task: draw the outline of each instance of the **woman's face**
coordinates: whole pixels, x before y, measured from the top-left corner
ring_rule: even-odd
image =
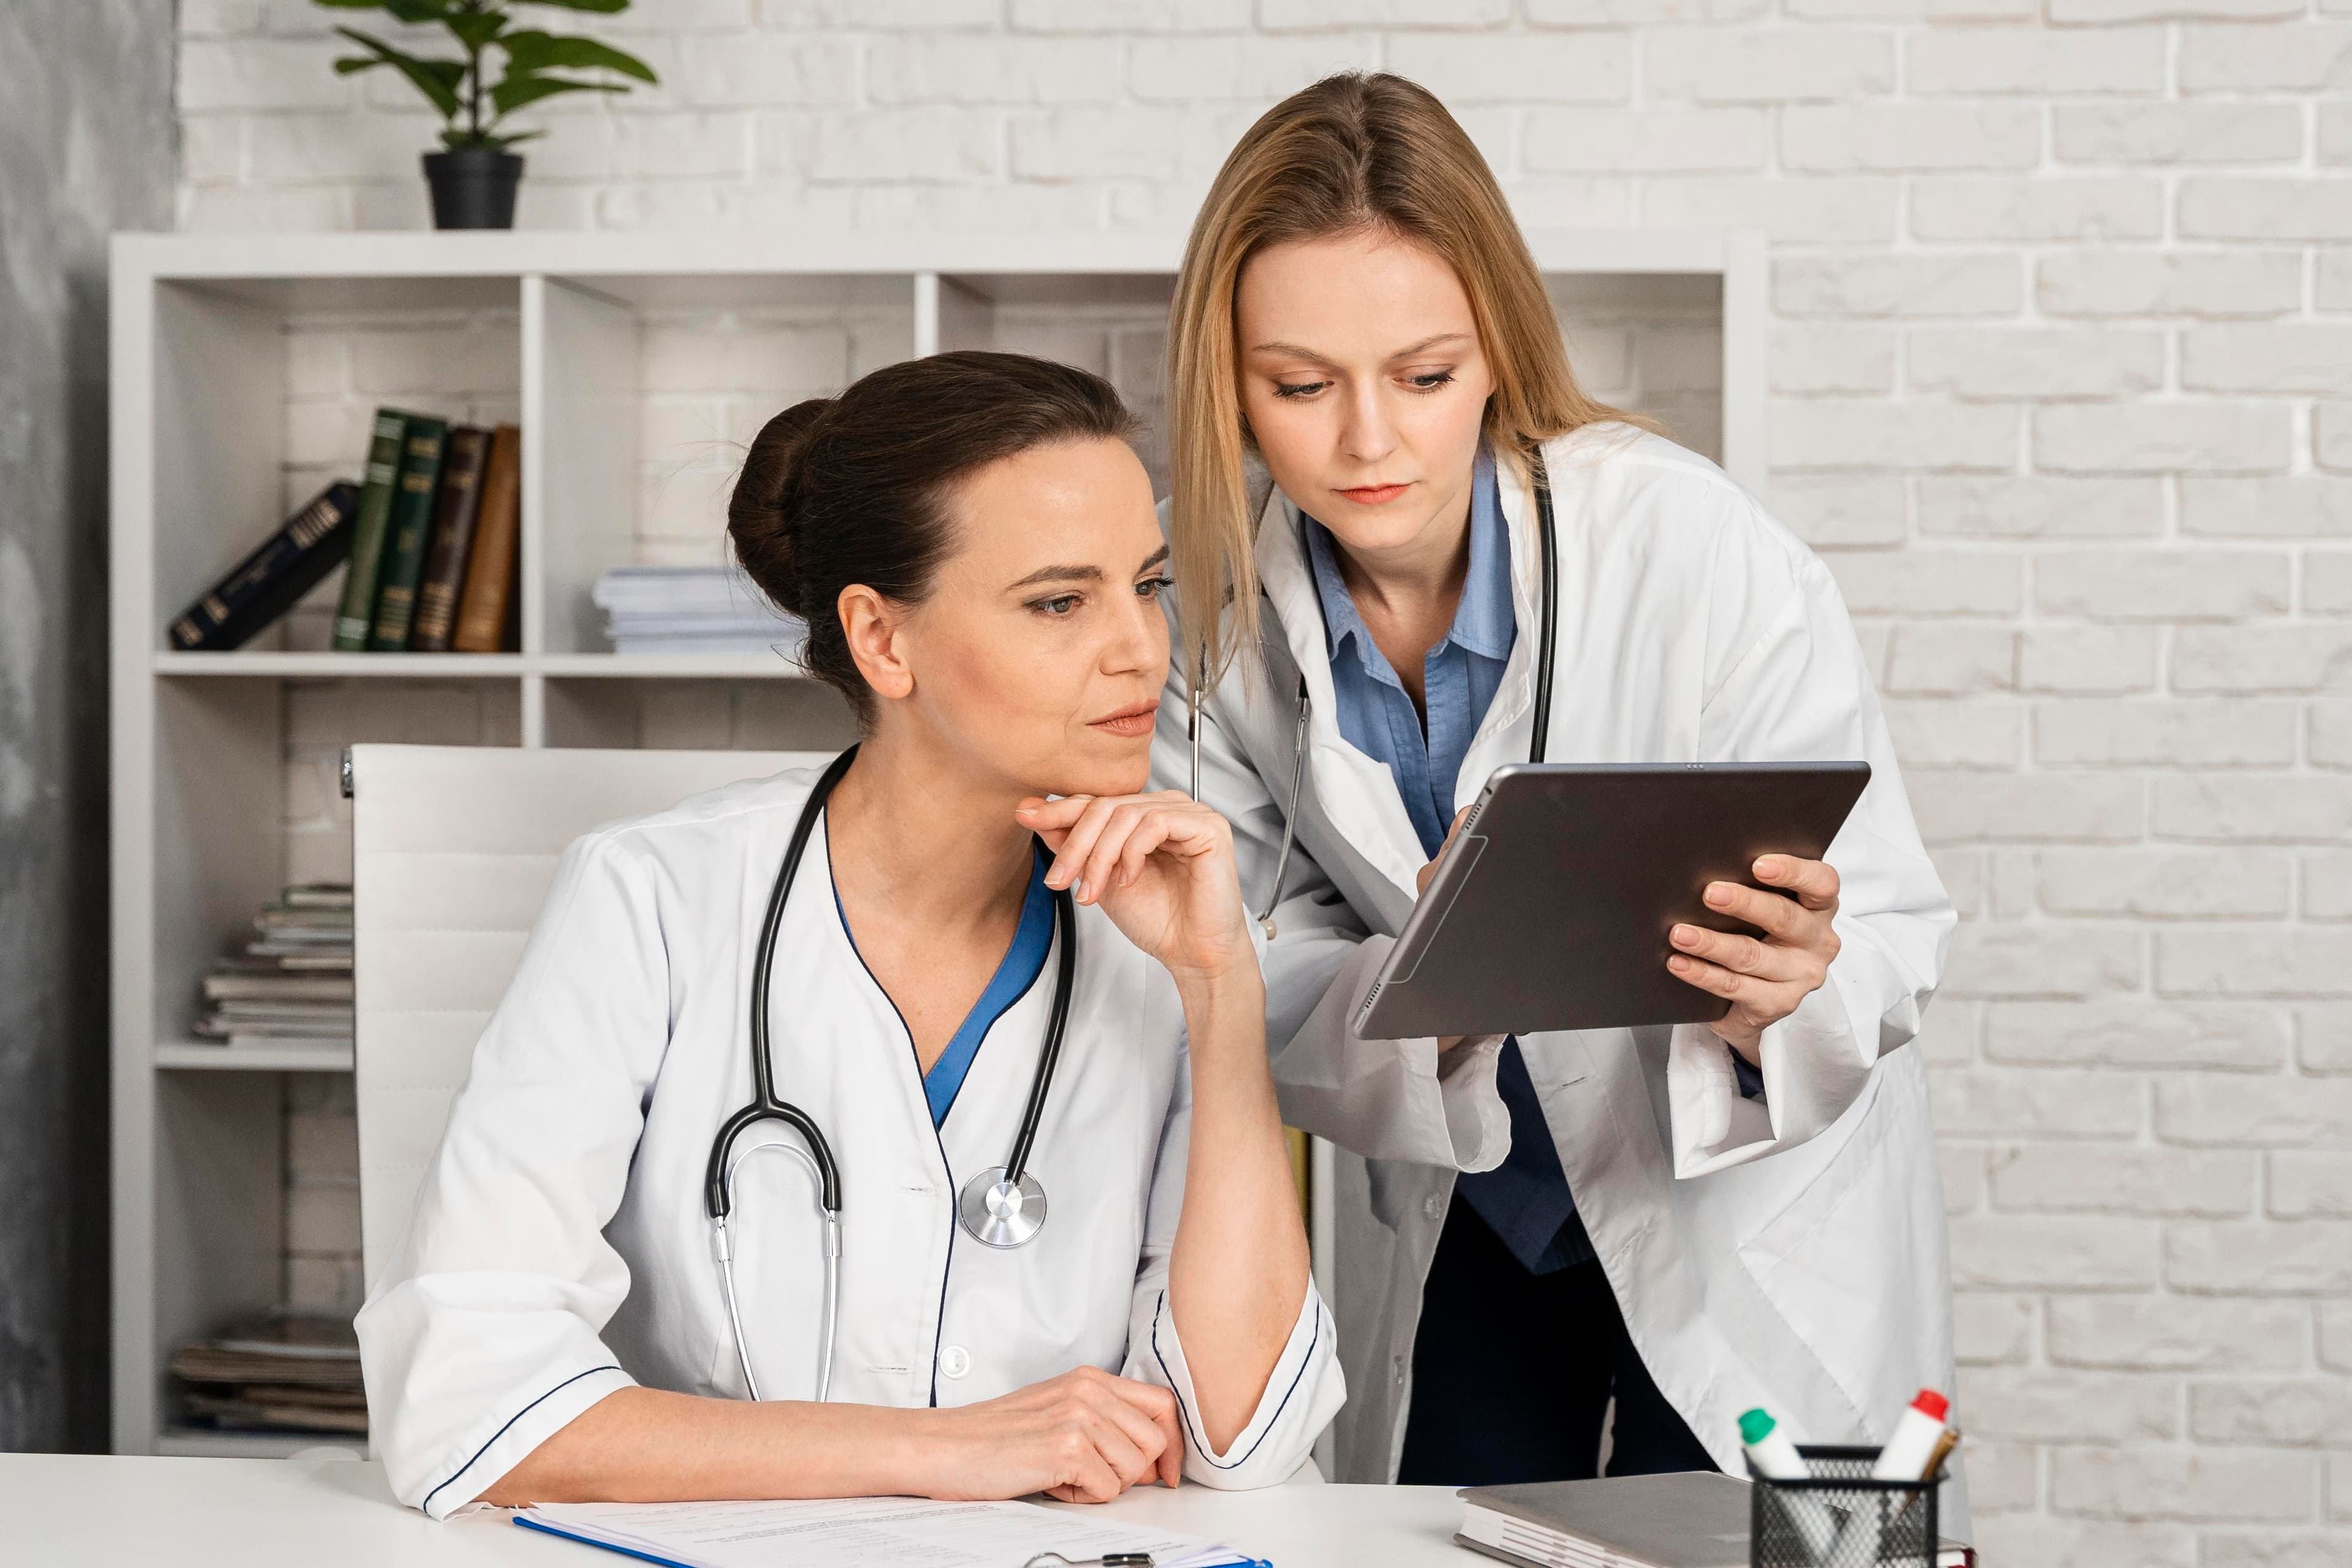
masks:
[[[920,723],[982,779],[1014,794],[1129,794],[1146,787],[1155,713],[1169,662],[1169,632],[1160,606],[1167,555],[1147,474],[1132,449],[1121,440],[1094,439],[1042,447],[989,466],[961,481],[948,500],[952,544],[929,597],[899,618],[895,639],[908,677],[902,700],[883,702],[885,722],[902,718]]]
[[[1494,386],[1468,298],[1451,266],[1422,244],[1378,229],[1267,247],[1245,263],[1238,281],[1234,319],[1242,409],[1269,471],[1285,494],[1359,555],[1410,554],[1415,547],[1452,549],[1465,518],[1486,403]]]

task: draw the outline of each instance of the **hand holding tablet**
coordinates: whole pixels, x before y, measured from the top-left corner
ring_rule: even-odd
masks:
[[[1420,901],[1357,1017],[1357,1034],[1371,1039],[1706,1022],[1750,1049],[1759,1029],[1818,985],[1834,948],[1835,873],[1821,861],[1869,777],[1868,764],[1860,762],[1511,766],[1497,770],[1441,853]],[[1719,881],[1729,897],[1711,905],[1706,891]]]

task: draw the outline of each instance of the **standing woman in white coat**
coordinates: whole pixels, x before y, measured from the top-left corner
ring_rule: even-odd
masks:
[[[891,1495],[1102,1500],[1150,1478],[1247,1488],[1286,1479],[1342,1399],[1330,1321],[1315,1292],[1265,1056],[1263,986],[1223,820],[1182,798],[1141,795],[1167,658],[1164,547],[1124,408],[1098,377],[1014,355],[964,353],[898,364],[778,416],[759,436],[730,509],[734,546],[761,589],[809,623],[808,664],[856,707],[865,739],[831,767],[733,785],[585,836],[567,851],[512,983],[480,1041],[398,1258],[357,1320],[375,1443],[399,1498],[438,1517],[466,1503]],[[1050,1205],[995,1204],[1034,1186]]]
[[[1880,1438],[1917,1386],[1950,1387],[1952,1358],[1944,1214],[1917,1053],[1905,1050],[1937,979],[1954,915],[1917,837],[1864,657],[1824,565],[1717,468],[1580,393],[1534,262],[1482,157],[1435,98],[1397,77],[1348,75],[1318,83],[1267,112],[1230,154],[1192,230],[1171,317],[1172,543],[1182,613],[1154,768],[1163,785],[1188,787],[1198,743],[1199,795],[1234,822],[1245,898],[1273,914],[1266,968],[1276,1077],[1287,1120],[1340,1146],[1336,1303],[1352,1397],[1338,1438],[1342,1479],[1480,1483],[1593,1475],[1612,1402],[1611,1473],[1738,1466],[1738,1413],[1760,1404],[1814,1442]],[[1823,863],[1768,855],[1753,869],[1769,891],[1716,883],[1708,902],[1761,930],[1759,940],[1677,927],[1672,972],[1730,1003],[1718,1024],[1467,1039],[1361,1040],[1349,1027],[1454,817],[1496,767],[1531,756],[1537,632],[1549,597],[1557,677],[1542,755],[1556,763],[1864,758],[1874,778]],[[1556,543],[1548,584],[1536,487],[1548,479]],[[1252,495],[1246,454],[1273,482]]]

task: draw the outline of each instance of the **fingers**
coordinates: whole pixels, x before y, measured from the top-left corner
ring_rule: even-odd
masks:
[[[1168,1433],[1153,1418],[1152,1414],[1127,1398],[1124,1390],[1117,1386],[1122,1381],[1106,1376],[1098,1381],[1090,1379],[1083,1393],[1090,1407],[1113,1428],[1126,1446],[1113,1460],[1125,1483],[1131,1486],[1151,1476],[1167,1447]],[[1132,1466],[1125,1462],[1131,1453]]]
[[[1175,1488],[1181,1479],[1183,1440],[1175,1398],[1168,1389],[1128,1378],[1109,1378],[1110,1389],[1123,1400],[1150,1419],[1164,1441],[1158,1457],[1159,1476],[1165,1485]]]
[[[1706,961],[1727,971],[1770,982],[1791,982],[1809,978],[1825,966],[1808,948],[1764,942],[1740,933],[1720,932],[1684,922],[1672,928],[1668,940],[1683,954]]]
[[[1093,1435],[1075,1425],[1065,1430],[1058,1441],[1057,1466],[1066,1479],[1061,1484],[1068,1489],[1065,1500],[1104,1503],[1117,1498],[1127,1489],[1115,1469],[1106,1458]]]
[[[1718,880],[1706,886],[1703,897],[1709,908],[1748,923],[1783,940],[1801,943],[1810,932],[1823,923],[1821,912],[1808,908],[1778,892]]]
[[[1768,855],[1758,858],[1753,868],[1759,881],[1792,892],[1806,909],[1818,911],[1836,909],[1841,880],[1835,869],[1824,861],[1805,859],[1787,855]]]
[[[1174,791],[1148,795],[1090,799],[1055,842],[1053,833],[1040,830],[1056,853],[1045,879],[1049,888],[1075,888],[1079,902],[1095,903],[1121,879],[1131,881],[1151,852],[1170,845],[1191,854],[1213,848],[1222,840],[1223,817]],[[1045,813],[1023,813],[1024,821],[1036,822]]]
[[[1683,953],[1675,953],[1669,958],[1667,967],[1677,977],[1699,988],[1738,1005],[1762,991],[1769,983]]]

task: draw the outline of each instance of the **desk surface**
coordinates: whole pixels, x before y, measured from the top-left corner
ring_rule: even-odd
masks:
[[[152,1564],[161,1568],[603,1568],[624,1559],[516,1528],[502,1515],[488,1511],[440,1524],[393,1502],[378,1464],[351,1460],[194,1458],[0,1455],[0,1517],[8,1520],[5,1557],[11,1568],[82,1568],[86,1565]],[[1304,1484],[1229,1494],[1196,1487],[1140,1489],[1097,1511],[1211,1537],[1269,1558],[1280,1568],[1471,1568],[1489,1561],[1450,1544],[1462,1508],[1451,1489]]]

